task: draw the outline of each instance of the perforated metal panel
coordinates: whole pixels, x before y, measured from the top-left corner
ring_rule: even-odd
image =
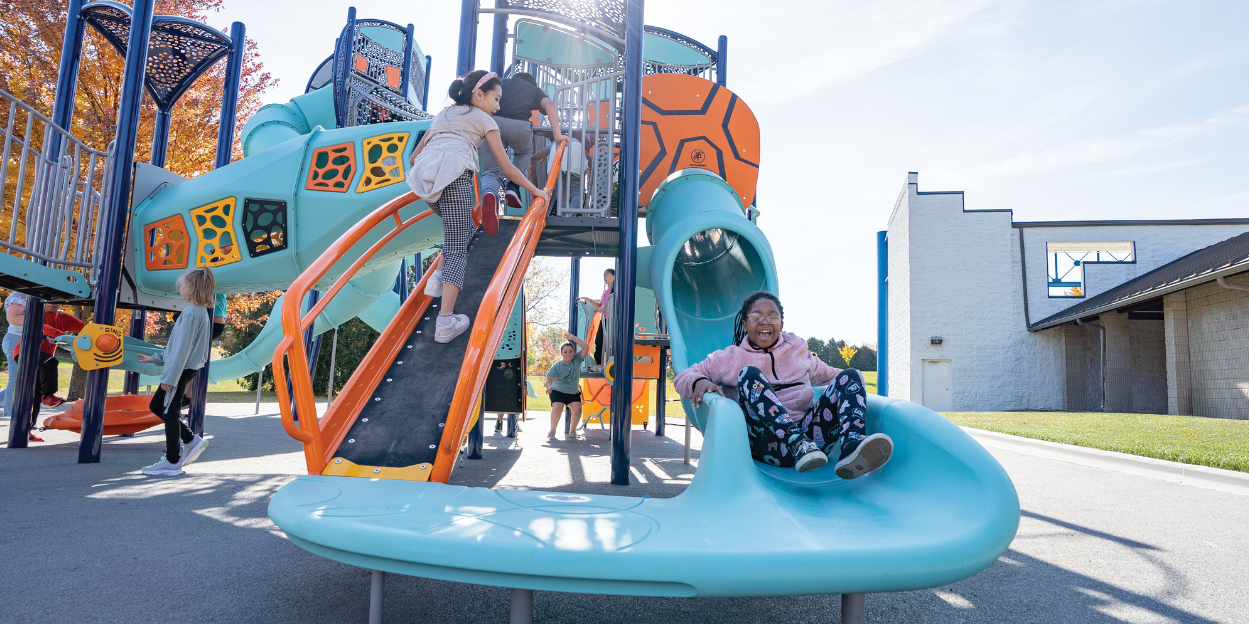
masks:
[[[522,294],[518,299],[509,318],[502,338],[494,359],[499,360],[514,359],[522,356],[524,336],[523,328],[524,318],[524,298]]]

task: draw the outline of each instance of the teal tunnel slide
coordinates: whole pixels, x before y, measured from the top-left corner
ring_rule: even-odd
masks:
[[[803,474],[758,463],[750,458],[744,417],[737,403],[709,394],[697,411],[686,401],[685,410],[705,435],[696,477],[682,495],[666,499],[487,489],[421,482],[303,475],[275,493],[268,515],[295,544],[321,556],[365,568],[431,578],[523,589],[650,596],[755,596],[876,592],[927,588],[958,581],[990,565],[1008,547],[1018,528],[1020,502],[1004,469],[966,433],[936,413],[912,403],[869,395],[868,431],[888,433],[897,444],[892,461],[881,470],[850,482],[836,477],[831,466]],[[732,319],[745,295],[764,287],[777,293],[779,284],[768,241],[747,215],[735,191],[712,172],[685,170],[668,177],[649,206],[646,230],[652,245],[639,250],[639,285],[652,287],[668,323],[674,366],[679,370],[732,342]]]

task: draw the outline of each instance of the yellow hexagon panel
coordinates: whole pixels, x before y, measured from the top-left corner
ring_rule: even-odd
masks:
[[[374,190],[405,181],[403,154],[409,137],[409,133],[391,133],[363,139],[364,162],[363,173],[356,192],[361,193]]]
[[[235,197],[227,197],[210,204],[189,211],[199,239],[195,265],[201,267],[214,267],[237,262],[241,259],[236,231],[234,224],[237,201]]]

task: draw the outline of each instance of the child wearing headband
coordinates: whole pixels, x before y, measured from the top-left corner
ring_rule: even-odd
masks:
[[[454,81],[448,93],[454,104],[438,114],[412,154],[412,167],[406,178],[412,191],[426,201],[444,222],[444,243],[440,271],[436,271],[427,282],[426,295],[443,297],[434,338],[437,343],[448,343],[471,327],[468,315],[454,313],[454,307],[465,277],[468,244],[477,229],[471,216],[475,201],[473,176],[479,169],[477,148],[484,140],[489,146],[505,175],[530,191],[533,197],[546,199],[546,194],[531,182],[507,158],[493,114],[500,108],[501,81],[495,73],[478,70]],[[483,209],[482,226],[488,236],[498,231],[497,213]]]

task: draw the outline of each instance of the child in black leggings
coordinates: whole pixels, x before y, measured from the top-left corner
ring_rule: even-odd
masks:
[[[151,400],[149,408],[165,422],[166,450],[158,462],[141,470],[148,476],[175,476],[183,473],[183,467],[195,461],[207,445],[207,441],[192,432],[180,419],[183,394],[187,384],[209,360],[212,329],[210,309],[214,306],[215,280],[209,268],[196,268],[182,275],[178,282],[180,294],[189,304],[177,317],[165,350],[149,356],[139,355],[139,361],[146,363],[154,363],[163,367],[160,387]],[[188,445],[184,455],[181,447],[182,443]]]

